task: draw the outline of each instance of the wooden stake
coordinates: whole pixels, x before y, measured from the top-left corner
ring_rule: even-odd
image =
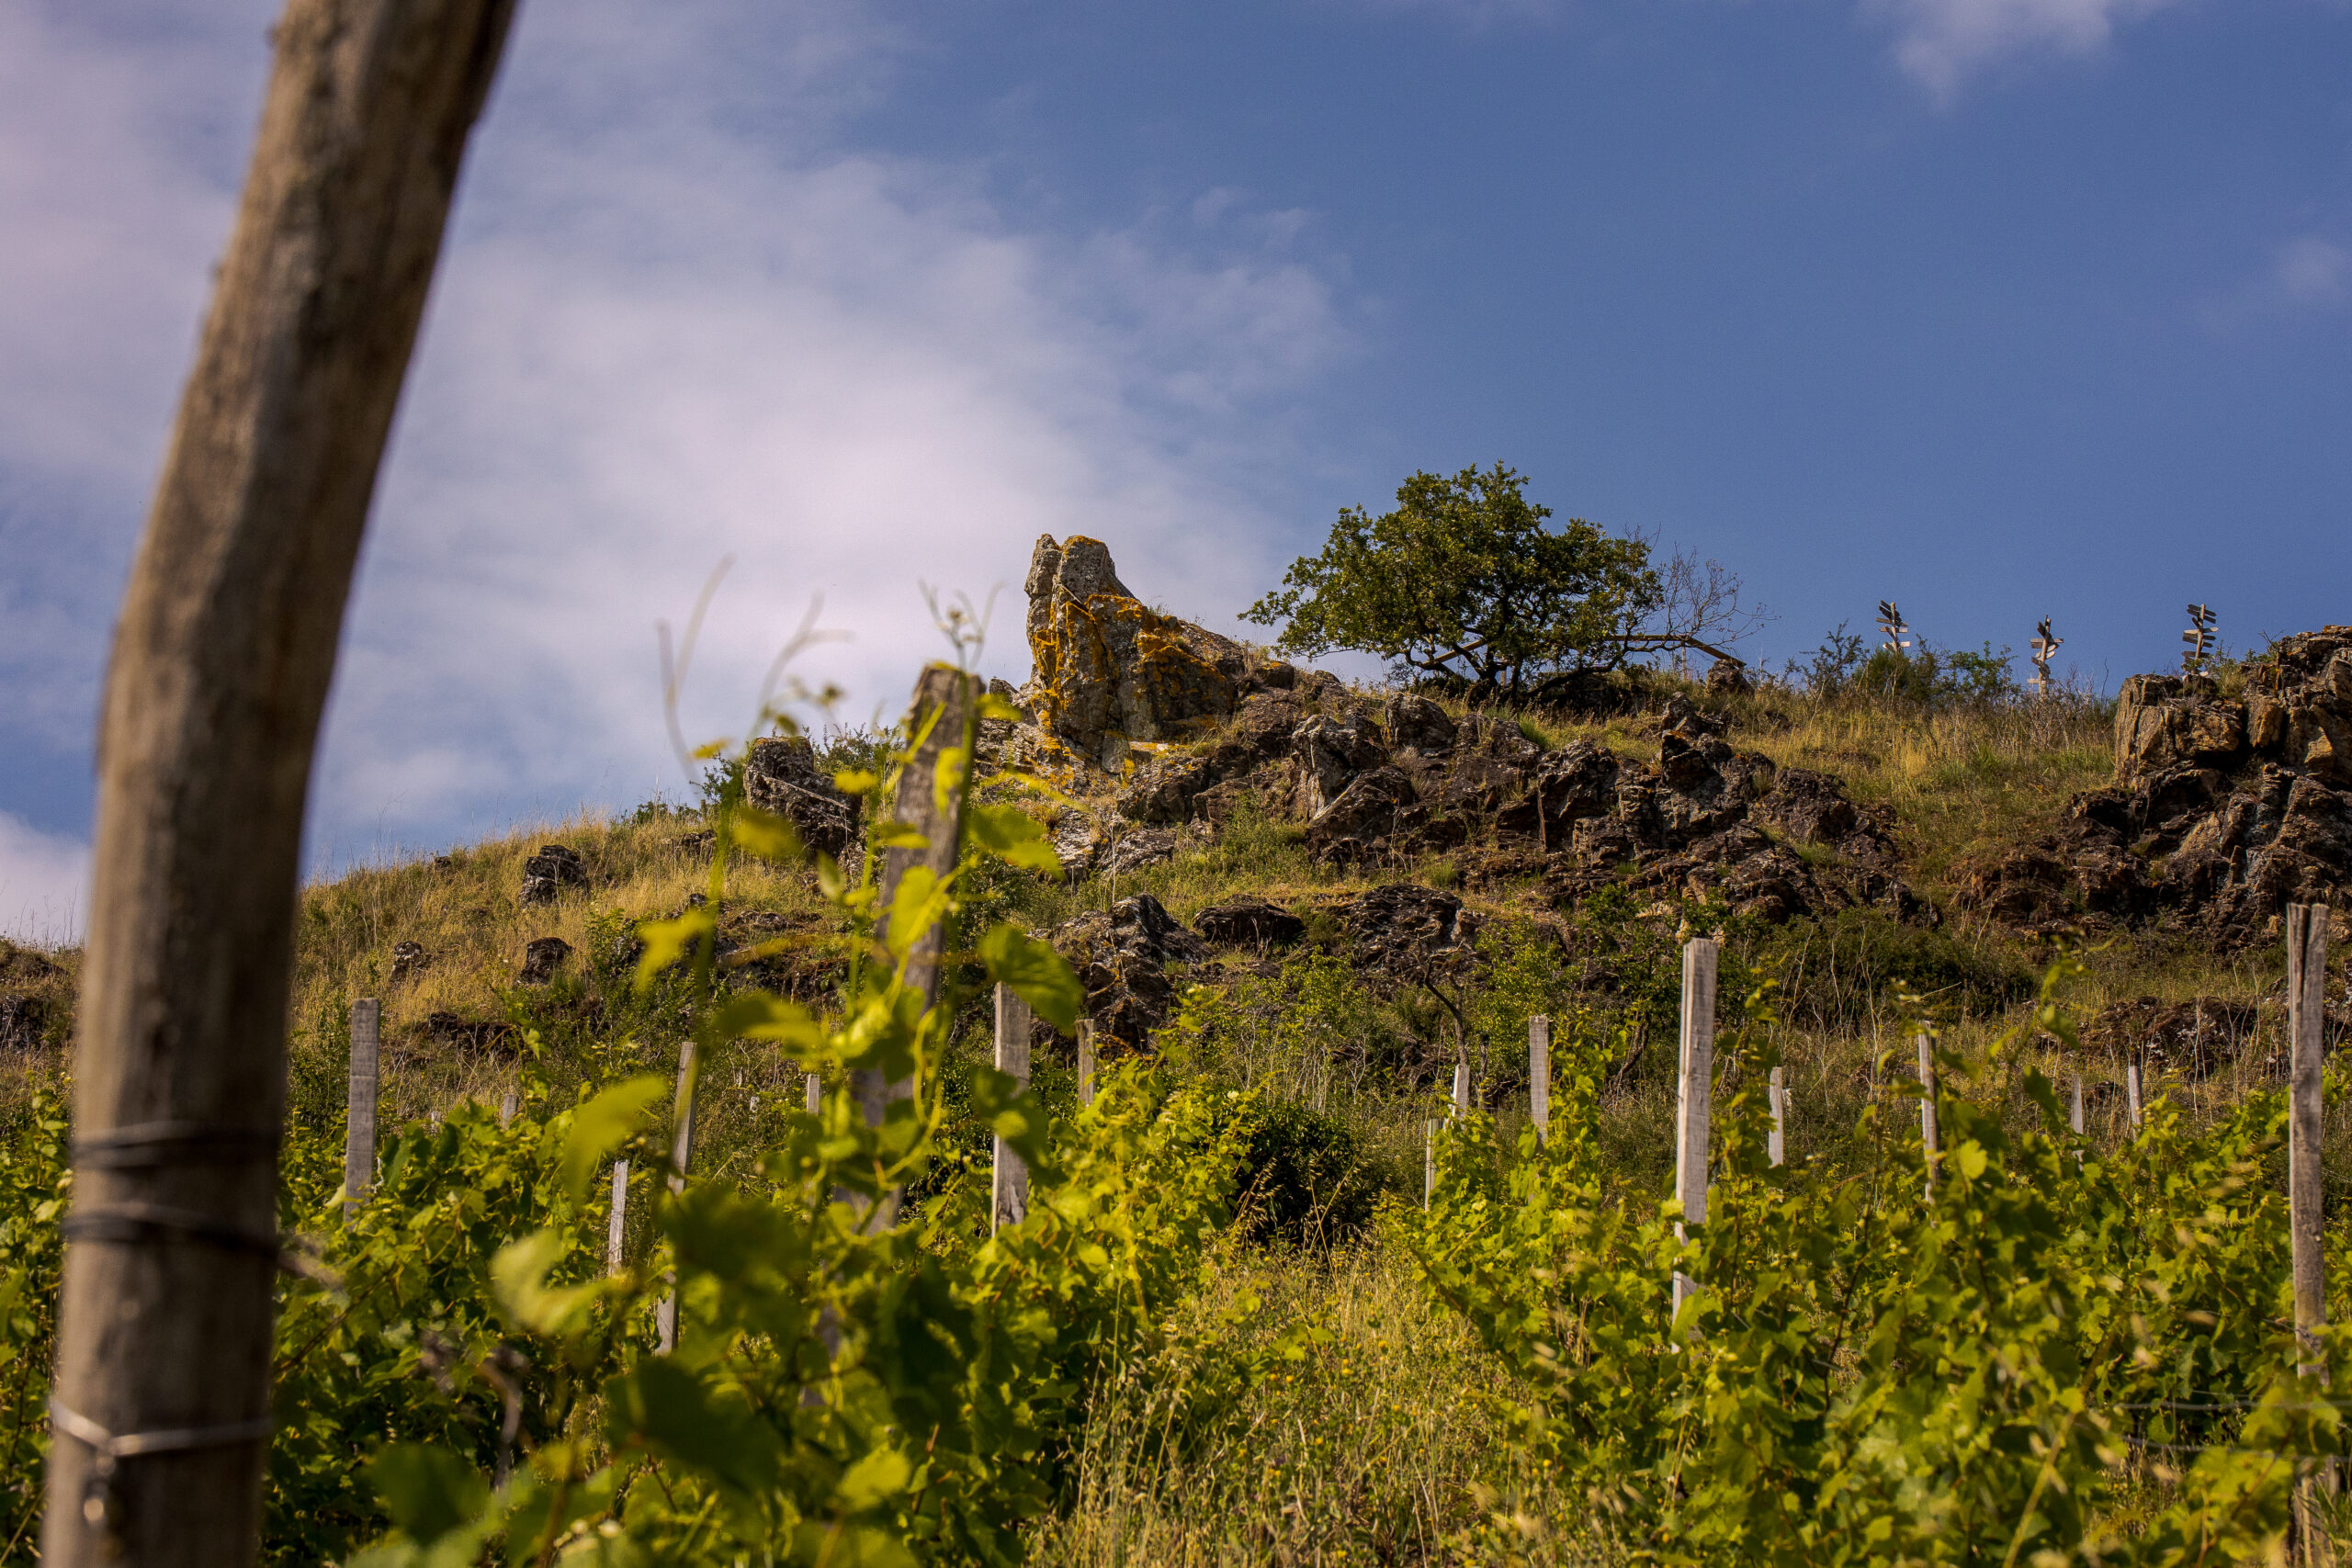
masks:
[[[2135,1136],[2143,1122],[2141,1072],[2140,1064],[2135,1055],[2126,1061],[2127,1122],[2131,1131]]]
[[[515,1091],[510,1089],[502,1095],[499,1115],[502,1127],[511,1123],[516,1112],[517,1107],[517,1096]]]
[[[1531,1016],[1529,1026],[1531,1116],[1540,1141],[1547,1143],[1550,1108],[1551,1069],[1550,1049],[1551,1021],[1547,1015]]]
[[[698,1077],[695,1043],[690,1038],[682,1042],[676,1090],[671,1173],[666,1181],[673,1197],[682,1196],[685,1187],[685,1175],[690,1163],[694,1129],[695,1096]],[[674,1286],[659,1305],[657,1314],[659,1350],[669,1355],[675,1347],[677,1299]]]
[[[1676,1134],[1676,1197],[1681,1204],[1683,1218],[1676,1223],[1678,1239],[1685,1235],[1685,1225],[1704,1223],[1711,1136],[1711,1098],[1719,943],[1713,939],[1694,939],[1684,944]],[[1695,1282],[1678,1269],[1673,1278],[1672,1309],[1677,1314],[1689,1296],[1696,1292]]]
[[[379,1085],[379,1003],[374,998],[355,1000],[350,1012],[350,1050],[343,1214],[347,1224],[374,1183],[376,1167],[377,1118]]]
[[[2312,1334],[2325,1323],[2323,1230],[2322,1142],[2323,1133],[2323,1039],[2328,907],[2291,905],[2287,911],[2289,1023],[2290,1063],[2289,1180],[2293,1289],[2297,1329],[2308,1348]],[[2324,1366],[2313,1361],[2298,1369],[2305,1375],[2324,1375]]]
[[[1425,1165],[1424,1206],[1426,1211],[1432,1201],[1437,1180],[1437,1166],[1435,1155],[1435,1143],[1442,1122],[1433,1118],[1425,1121]]]
[[[1777,1168],[1784,1164],[1786,1094],[1782,1066],[1776,1066],[1770,1069],[1768,1085],[1768,1099],[1771,1120],[1768,1139],[1768,1156],[1770,1165]]]
[[[1092,1106],[1095,1098],[1096,1057],[1093,1022],[1087,1019],[1080,1019],[1077,1024],[1077,1066],[1079,1100],[1081,1106]]]
[[[995,1065],[998,1071],[1012,1076],[1025,1089],[1030,1078],[1030,1043],[1033,1010],[1008,987],[1000,983],[995,989]],[[992,1229],[1023,1223],[1028,1215],[1029,1173],[1023,1157],[1000,1136],[995,1139],[992,1180]]]
[[[804,1088],[806,1110],[812,1116],[820,1113],[822,1096],[822,1085],[819,1075],[812,1071],[804,1074]]]
[[[622,1271],[624,1248],[629,1161],[623,1159],[614,1162],[611,1181],[611,1202],[608,1219],[607,1247],[607,1270],[609,1275],[616,1275]]]
[[[1929,1202],[1934,1199],[1939,1152],[1939,1134],[1935,1100],[1936,1089],[1932,1038],[1924,1029],[1916,1036],[1921,1092],[1920,1110],[1924,1163],[1926,1169],[1925,1194]]]
[[[350,579],[467,142],[502,55],[514,0],[288,0],[242,198],[118,622],[101,707],[92,900],[77,1019],[74,1210],[66,1222],[44,1528],[38,1556],[47,1567],[222,1568],[255,1559],[269,1411],[288,990],[305,804],[320,715],[332,679]]]
[[[958,837],[961,789],[954,778],[942,789],[942,768],[947,753],[964,754],[967,716],[971,705],[971,678],[946,665],[927,666],[916,683],[907,720],[909,733],[922,738],[899,773],[890,807],[891,819],[922,836],[922,847],[894,847],[886,851],[878,884],[877,919],[887,922],[906,874],[920,867],[943,879],[953,872]],[[886,1081],[878,1069],[857,1069],[851,1084],[869,1127],[882,1126],[890,1103],[910,1098],[913,1086],[905,1080]],[[926,1011],[936,997],[943,931],[936,924],[919,936],[907,964],[910,980],[922,995]],[[895,1222],[899,1195],[893,1191],[876,1205],[866,1218],[870,1226],[885,1228]]]
[[[2078,1136],[2086,1133],[2084,1080],[2081,1071],[2077,1066],[2073,1075],[2073,1082],[2070,1123],[2072,1131]]]
[[[1456,1061],[1453,1086],[1451,1116],[1457,1119],[1469,1108],[1471,1089],[1470,1069],[1466,1061]]]

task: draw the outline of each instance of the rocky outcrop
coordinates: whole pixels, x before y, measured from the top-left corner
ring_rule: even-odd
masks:
[[[1534,770],[1527,795],[1499,817],[1504,829],[1537,837],[1552,859],[1544,889],[1556,904],[1570,905],[1611,881],[1665,897],[1721,899],[1736,912],[1771,922],[1871,906],[1905,919],[1934,921],[1937,912],[1900,879],[1897,851],[1886,823],[1856,807],[1836,776],[1800,769],[1777,770],[1763,757],[1736,750],[1721,739],[1717,724],[1678,698],[1668,705],[1654,767],[1581,741],[1545,755]]]
[[[1965,874],[1961,901],[2022,931],[2070,929],[2088,920],[2170,917],[2226,948],[2267,939],[2288,903],[2329,903],[2342,932],[2347,893],[2352,893],[2352,626],[2284,637],[2249,668],[2244,694],[2225,698],[2214,680],[2201,675],[2140,675],[2125,682],[2116,716],[2116,784],[2076,796],[2056,830]]]
[[[1124,766],[1131,741],[1175,741],[1199,736],[1236,709],[1250,674],[1250,659],[1241,645],[1148,608],[1120,581],[1106,545],[1079,535],[1057,543],[1049,535],[1037,540],[1025,586],[1028,598],[1027,631],[1035,672],[1023,695],[1040,729],[1080,757],[1116,773]]]
[[[1366,974],[1397,982],[1426,979],[1464,968],[1472,957],[1469,943],[1476,931],[1459,898],[1440,890],[1416,885],[1395,884],[1374,888],[1358,898],[1348,911],[1345,926],[1352,964]]]
[[[1086,994],[1085,1010],[1100,1034],[1135,1050],[1146,1047],[1153,1032],[1173,1018],[1176,988],[1166,969],[1172,963],[1193,963],[1208,957],[1208,948],[1201,938],[1174,919],[1159,901],[1148,894],[1121,899],[1109,910],[1089,910],[1054,930],[1048,940],[1071,964]]]
[[[526,905],[553,902],[564,887],[585,887],[588,880],[585,863],[576,851],[563,844],[547,844],[525,861],[519,898]]]
[[[1215,906],[1202,911],[1194,919],[1193,927],[1204,940],[1215,945],[1268,947],[1293,943],[1306,934],[1306,922],[1299,916],[1263,899],[1249,898]]]
[[[429,955],[422,944],[413,940],[404,940],[395,943],[391,950],[391,964],[389,976],[389,983],[396,985],[421,974],[430,962]]]
[[[743,794],[752,806],[792,822],[808,850],[840,859],[856,840],[860,818],[855,802],[819,771],[812,746],[805,737],[763,739],[753,743],[745,765]]]

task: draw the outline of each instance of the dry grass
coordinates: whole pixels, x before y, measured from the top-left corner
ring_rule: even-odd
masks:
[[[1068,1516],[1043,1523],[1032,1540],[1032,1562],[1057,1568],[1236,1568],[1245,1564],[1601,1563],[1619,1560],[1599,1546],[1578,1509],[1516,1464],[1499,1405],[1514,1390],[1458,1319],[1430,1303],[1403,1259],[1370,1245],[1329,1262],[1229,1250],[1218,1258],[1209,1285],[1182,1310],[1179,1348],[1134,1368],[1095,1404],[1080,1458],[1076,1505]],[[1305,1324],[1328,1336],[1301,1359],[1237,1391],[1216,1373],[1219,1345],[1262,1345]]]

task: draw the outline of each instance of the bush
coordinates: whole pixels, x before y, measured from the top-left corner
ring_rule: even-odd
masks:
[[[1298,1102],[1264,1107],[1257,1112],[1239,1184],[1242,1229],[1249,1239],[1320,1252],[1362,1235],[1387,1183],[1371,1164],[1355,1132],[1339,1120]]]

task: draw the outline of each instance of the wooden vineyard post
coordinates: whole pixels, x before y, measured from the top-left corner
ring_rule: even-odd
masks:
[[[805,1107],[808,1113],[813,1116],[820,1113],[822,1099],[822,1083],[818,1074],[811,1071],[804,1074],[804,1087]]]
[[[690,1037],[682,1043],[675,1100],[674,1126],[668,1189],[673,1196],[683,1195],[692,1151],[697,1073],[695,1043]],[[665,1355],[675,1349],[677,1295],[674,1285],[657,1308],[659,1350]]]
[[[2085,1108],[2085,1089],[2082,1072],[2077,1066],[2073,1075],[2070,1122],[2071,1130],[2079,1137],[2086,1131]]]
[[[918,738],[911,755],[900,770],[889,807],[890,819],[922,836],[922,846],[896,845],[886,852],[878,883],[877,920],[887,922],[904,876],[920,866],[944,880],[954,869],[959,836],[960,789],[939,789],[944,752],[964,750],[972,678],[951,667],[935,663],[926,668],[916,682],[907,721],[909,735]],[[911,1097],[910,1083],[886,1080],[879,1070],[861,1068],[853,1072],[852,1089],[869,1127],[882,1126],[890,1104]],[[935,925],[918,936],[906,967],[910,980],[920,990],[926,1011],[936,998],[943,931]],[[894,1191],[874,1205],[867,1217],[869,1225],[884,1229],[895,1222],[899,1197]]]
[[[1008,987],[1001,983],[995,987],[995,1067],[1015,1078],[1024,1090],[1029,1084],[1032,1009]],[[992,1229],[1023,1223],[1028,1215],[1029,1173],[1021,1156],[1000,1136],[995,1139],[992,1183]]]
[[[2142,1081],[2141,1067],[2135,1048],[2126,1064],[2126,1080],[2128,1125],[2131,1134],[2135,1138],[2143,1123]]]
[[[517,1110],[517,1096],[515,1091],[510,1089],[504,1091],[502,1096],[499,1113],[502,1127],[507,1125],[513,1122]]]
[[[1704,1224],[1711,1132],[1711,1096],[1719,944],[1713,939],[1690,940],[1684,946],[1680,1021],[1676,1135],[1676,1198],[1680,1201],[1683,1218],[1676,1223],[1678,1240],[1685,1235],[1684,1225]],[[1693,1280],[1678,1269],[1672,1282],[1672,1308],[1676,1315],[1697,1287]]]
[[[1931,1203],[1934,1198],[1939,1151],[1939,1132],[1935,1100],[1936,1089],[1932,1035],[1923,1029],[1917,1036],[1919,1080],[1921,1087],[1920,1112],[1923,1156],[1926,1170],[1925,1195]]]
[[[2324,1128],[2323,1044],[2328,906],[2290,905],[2287,911],[2287,989],[2290,1056],[2289,1186],[2292,1289],[2297,1340],[2309,1359],[2299,1360],[2297,1374],[2327,1382],[2326,1364],[2317,1358],[2317,1332],[2325,1323],[2322,1142]],[[2295,1494],[2294,1520],[2304,1562],[2318,1563],[2334,1561],[2316,1506],[2316,1489],[2335,1490],[2333,1466],[2324,1466],[2320,1478],[2301,1481]]]
[[[117,623],[98,720],[93,891],[76,1014],[75,1177],[65,1236],[40,1561],[49,1567],[241,1568],[257,1555],[269,1418],[288,999],[306,796],[356,559],[469,139],[502,57],[514,0],[287,0],[248,173]]]
[[[1457,1061],[1454,1070],[1450,1114],[1449,1119],[1457,1119],[1470,1107],[1471,1084],[1470,1068],[1466,1061]]]
[[[1768,1084],[1768,1100],[1771,1121],[1768,1137],[1768,1157],[1770,1165],[1777,1168],[1784,1164],[1785,1144],[1786,1091],[1783,1068],[1778,1065],[1770,1069]]]
[[[608,1218],[606,1259],[608,1275],[617,1275],[622,1270],[626,1228],[626,1211],[630,1165],[627,1159],[615,1161],[611,1179],[611,1201]]]
[[[1432,1117],[1425,1122],[1424,1209],[1429,1208],[1433,1199],[1437,1177],[1435,1145],[1440,1129],[1443,1122]]]
[[[1094,1103],[1097,1064],[1093,1021],[1081,1017],[1077,1023],[1077,1090],[1080,1104],[1084,1107]]]
[[[1532,1016],[1528,1025],[1530,1061],[1530,1114],[1540,1141],[1548,1143],[1551,1077],[1550,1036],[1551,1021],[1547,1015]]]
[[[362,998],[353,1003],[350,1017],[350,1049],[343,1213],[346,1224],[353,1218],[374,1180],[379,1075],[379,1033],[380,1006],[377,999]]]

